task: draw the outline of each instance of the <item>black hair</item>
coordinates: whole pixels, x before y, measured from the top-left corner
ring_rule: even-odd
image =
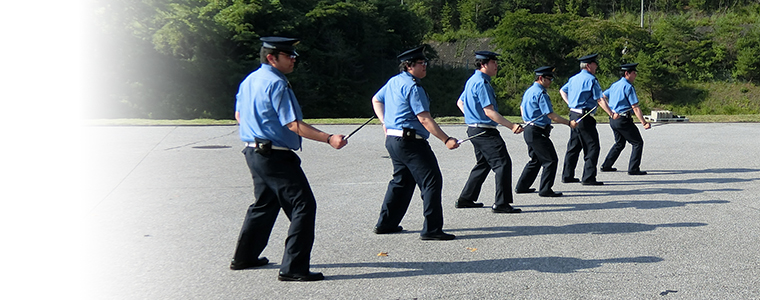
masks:
[[[635,70],[621,70],[620,72],[620,76],[623,77],[625,77],[626,72],[630,73],[634,71],[637,71]]]
[[[281,51],[276,49],[273,49],[262,47],[260,51],[260,62],[263,64],[268,64],[267,55],[270,54],[276,57],[278,56]]]
[[[410,60],[402,61],[399,65],[398,67],[400,72],[404,72],[411,68],[416,62],[418,60],[420,60],[421,59],[418,59],[414,60]]]
[[[487,65],[490,61],[490,59],[475,59],[474,64],[474,65],[476,69],[480,69],[482,66]]]

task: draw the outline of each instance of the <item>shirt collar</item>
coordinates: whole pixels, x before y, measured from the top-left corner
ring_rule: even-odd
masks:
[[[546,89],[543,85],[538,83],[539,82],[534,82],[533,85],[538,87],[543,91],[544,91],[545,93]]]
[[[261,68],[267,69],[268,70],[274,73],[279,77],[286,80],[286,78],[284,74],[276,68],[269,64],[261,64]]]
[[[491,76],[488,75],[479,70],[476,70],[476,73],[479,73],[486,81],[490,82],[491,80]]]

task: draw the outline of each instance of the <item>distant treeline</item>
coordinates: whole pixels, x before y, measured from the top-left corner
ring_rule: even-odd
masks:
[[[600,53],[599,80],[605,88],[619,78],[615,66],[627,62],[640,62],[640,73],[635,85],[646,107],[668,107],[676,105],[705,113],[758,113],[760,104],[754,91],[760,78],[760,0],[736,0],[646,1],[644,9],[644,28],[640,26],[641,1],[577,0],[395,0],[349,1],[269,0],[91,0],[88,5],[90,46],[88,54],[86,116],[90,118],[151,118],[155,119],[232,118],[238,83],[258,66],[259,37],[275,35],[301,38],[296,71],[288,76],[307,118],[366,117],[371,114],[370,98],[388,78],[398,72],[395,56],[403,50],[430,41],[462,43],[474,38],[491,38],[491,50],[503,53],[499,73],[494,81],[503,114],[518,115],[521,94],[533,80],[531,70],[542,65],[556,65],[558,76],[551,93],[559,112],[564,109],[556,89],[578,70],[577,57],[591,53]],[[454,103],[472,69],[431,66],[423,83],[432,98],[432,114],[439,116],[460,114]],[[737,100],[718,107],[700,107],[714,86],[742,86],[741,91],[722,93]],[[435,59],[436,53],[431,48],[430,57]]]

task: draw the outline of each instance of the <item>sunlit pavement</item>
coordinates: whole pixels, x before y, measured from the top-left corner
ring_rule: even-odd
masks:
[[[486,179],[480,198],[486,208],[454,209],[454,203],[475,161],[471,143],[450,151],[437,139],[430,140],[444,176],[444,230],[458,236],[454,241],[419,241],[422,222],[421,201],[417,192],[403,222],[402,233],[383,235],[371,233],[393,168],[385,150],[381,126],[371,124],[356,133],[343,150],[335,150],[323,143],[306,140],[298,154],[318,202],[316,242],[312,254],[312,271],[324,272],[325,281],[305,283],[281,282],[276,279],[289,220],[281,213],[264,254],[272,262],[264,267],[240,271],[228,269],[245,211],[252,202],[252,180],[241,153],[243,145],[234,126],[84,127],[85,197],[82,205],[85,229],[83,294],[89,299],[755,299],[760,298],[760,156],[760,124],[676,124],[661,125],[641,132],[645,142],[642,169],[650,174],[630,177],[626,172],[630,150],[629,144],[616,163],[617,172],[598,172],[602,187],[560,183],[560,174],[570,128],[556,124],[551,137],[561,161],[554,189],[565,197],[543,198],[535,194],[516,194],[514,206],[523,209],[522,214],[493,214],[488,207],[493,203],[493,177]],[[523,138],[499,127],[513,162],[513,187],[529,157]],[[607,124],[599,124],[602,161],[613,142],[612,132]],[[350,133],[356,125],[315,126],[330,133]],[[465,138],[465,125],[442,126],[450,136]]]

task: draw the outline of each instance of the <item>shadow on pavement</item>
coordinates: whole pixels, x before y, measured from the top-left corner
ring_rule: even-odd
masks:
[[[383,271],[352,275],[338,275],[326,276],[330,280],[338,280],[406,277],[430,275],[481,273],[499,273],[524,270],[533,270],[544,273],[572,273],[585,269],[597,268],[604,264],[617,263],[654,263],[663,261],[662,258],[651,256],[602,259],[589,259],[589,260],[567,257],[510,258],[474,261],[450,262],[379,262],[323,264],[311,265],[315,268],[377,268],[390,269],[387,271]]]
[[[445,231],[457,232],[457,239],[469,239],[492,238],[542,235],[565,234],[612,234],[629,233],[651,231],[661,227],[689,227],[706,226],[706,223],[679,223],[657,224],[653,225],[640,223],[584,223],[580,224],[575,224],[559,226],[511,226],[457,229],[448,229]],[[489,232],[485,233],[467,234],[468,231]]]
[[[587,211],[594,210],[617,209],[629,208],[642,209],[654,209],[678,207],[684,207],[691,204],[723,204],[730,203],[730,201],[724,200],[684,201],[686,202],[662,200],[619,200],[600,203],[583,203],[549,204],[540,204],[528,205],[516,204],[515,206],[523,209],[523,213],[559,212],[574,211]],[[532,207],[535,208],[549,208],[538,210],[525,210]]]

